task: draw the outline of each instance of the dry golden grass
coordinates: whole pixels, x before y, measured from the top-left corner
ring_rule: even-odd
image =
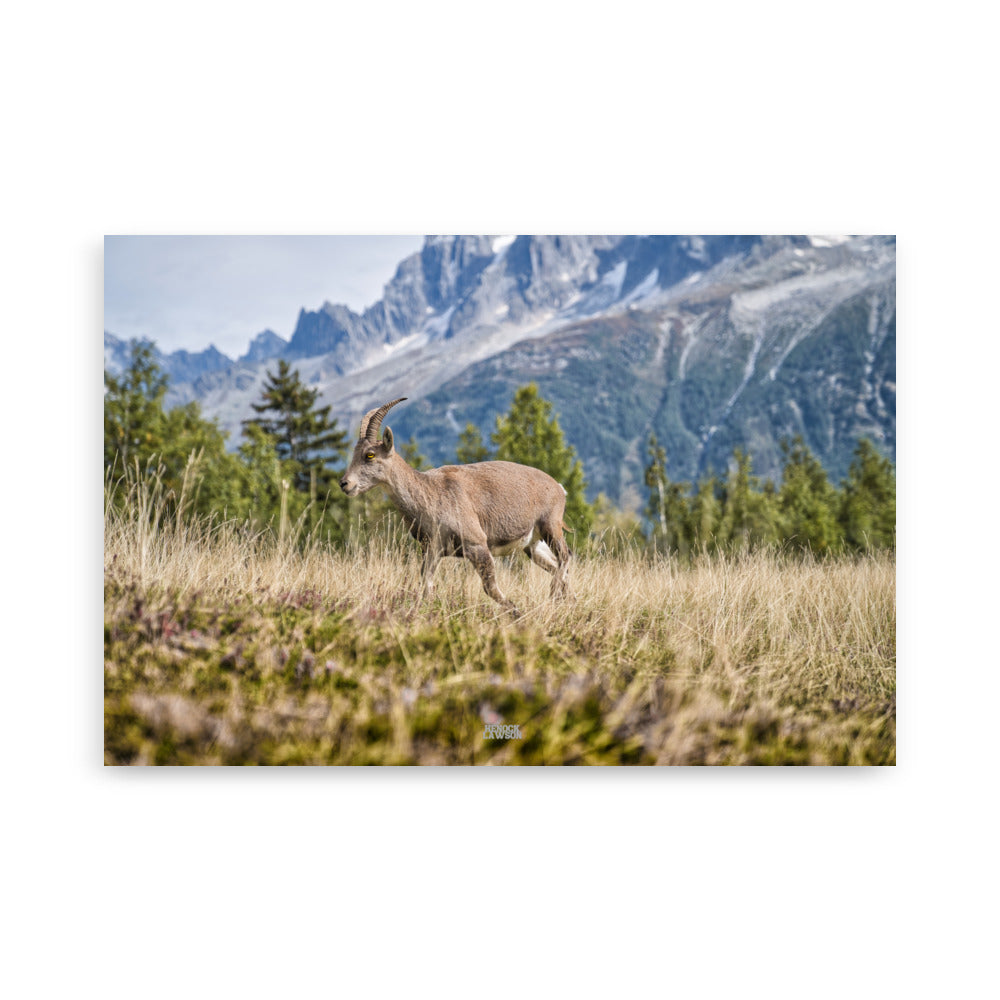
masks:
[[[592,554],[572,562],[570,601],[548,601],[549,576],[522,557],[498,562],[498,583],[525,613],[514,623],[484,594],[476,573],[462,560],[445,560],[438,570],[434,600],[419,602],[419,553],[388,521],[347,552],[316,545],[278,545],[237,529],[161,518],[156,529],[133,507],[124,515],[109,507],[105,527],[106,635],[106,726],[109,760],[347,762],[895,763],[895,563],[892,555],[818,560],[767,553],[697,559],[694,563]],[[218,740],[219,726],[205,725],[180,742],[163,698],[182,699],[225,721],[225,732],[246,728],[253,738]],[[483,741],[482,720],[499,714],[525,731],[523,741]],[[178,645],[177,630],[198,640]],[[245,709],[251,693],[256,715]]]

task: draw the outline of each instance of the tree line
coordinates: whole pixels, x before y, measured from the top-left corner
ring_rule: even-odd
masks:
[[[459,436],[455,459],[460,464],[491,459],[517,462],[543,469],[567,489],[566,521],[572,547],[635,548],[687,557],[702,551],[727,551],[776,545],[818,553],[895,547],[895,469],[868,439],[859,439],[847,477],[837,489],[800,437],[783,443],[784,462],[780,484],[758,480],[747,452],[736,448],[726,475],[708,474],[694,484],[669,480],[665,450],[650,433],[643,476],[647,493],[643,519],[616,509],[603,495],[588,503],[583,464],[565,439],[551,403],[540,395],[536,384],[517,388],[508,413],[498,416],[488,442],[471,422]],[[338,487],[354,440],[325,406],[317,406],[318,390],[305,386],[297,370],[281,359],[275,371],[268,371],[259,401],[251,403],[255,416],[241,422],[241,440],[235,452],[226,448],[227,434],[193,402],[166,410],[163,403],[169,384],[148,341],[133,340],[128,365],[119,376],[105,371],[104,465],[109,484],[155,476],[172,503],[198,514],[236,521],[280,537],[303,532],[340,546],[389,508],[379,490],[349,502]],[[404,458],[419,470],[429,467],[413,438],[398,447]],[[126,503],[126,490],[114,489],[111,502]]]
[[[704,550],[734,550],[775,546],[817,553],[895,548],[895,469],[867,438],[858,439],[846,479],[835,489],[822,466],[800,436],[782,442],[783,464],[780,484],[754,476],[750,454],[736,447],[726,476],[707,475],[694,484],[670,481],[666,473],[666,453],[652,433],[648,442],[644,481],[649,493],[644,512],[649,522],[647,542],[652,548],[685,556]]]

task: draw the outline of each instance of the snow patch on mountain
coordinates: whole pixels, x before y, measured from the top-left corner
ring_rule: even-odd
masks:
[[[435,338],[443,337],[447,332],[452,316],[455,312],[456,306],[452,304],[445,312],[426,321],[423,326],[423,330],[428,337]]]
[[[427,337],[419,332],[402,337],[398,342],[383,345],[384,356],[386,356],[404,351],[421,343],[426,343]]]
[[[659,275],[659,270],[655,268],[622,300],[622,304],[634,304],[650,295],[656,291]]]
[[[812,246],[816,248],[830,248],[841,245],[850,241],[851,236],[847,235],[824,235],[820,236],[809,236],[808,238]]]
[[[702,328],[708,320],[708,314],[703,314],[688,325],[684,332],[687,339],[679,360],[678,367],[678,378],[682,381],[685,377],[685,370],[687,362],[693,348],[697,341]]]
[[[612,291],[612,298],[617,299],[620,297],[628,265],[627,261],[623,260],[602,278],[601,285],[607,285]]]
[[[628,260],[622,260],[613,268],[602,276],[598,284],[577,303],[574,312],[578,316],[595,314],[611,307],[620,297],[628,265]]]
[[[517,239],[517,235],[510,235],[506,236],[498,236],[494,237],[491,246],[492,251],[495,255],[500,253],[505,250]]]
[[[727,417],[752,378],[756,368],[756,362],[764,340],[764,331],[762,324],[756,334],[744,370],[743,378],[735,391],[724,406],[723,417]]]

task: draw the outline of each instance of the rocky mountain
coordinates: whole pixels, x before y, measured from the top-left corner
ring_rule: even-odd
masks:
[[[653,430],[666,449],[671,477],[691,480],[709,470],[724,471],[736,444],[750,449],[758,475],[778,477],[781,438],[801,433],[835,480],[845,473],[857,436],[868,435],[895,459],[895,242],[894,237],[697,236],[428,236],[421,251],[401,261],[381,300],[361,314],[327,302],[317,311],[302,310],[289,342],[266,330],[241,360],[220,362],[217,353],[167,359],[173,402],[195,399],[238,439],[239,425],[260,393],[265,371],[284,356],[353,429],[364,410],[401,394],[411,400],[393,412],[393,430],[401,441],[413,434],[432,462],[453,461],[458,433],[469,420],[488,434],[518,385],[533,380],[555,404],[566,436],[583,459],[591,496],[601,491],[623,505],[636,507],[642,488],[645,441]]]
[[[168,404],[180,402],[179,394],[186,397],[183,401],[197,397],[190,388],[185,392],[184,386],[188,387],[203,375],[231,371],[235,362],[212,345],[199,353],[180,350],[165,355],[154,345],[153,353],[157,363],[169,378]],[[129,342],[105,330],[104,335],[104,369],[114,374],[118,374],[129,364],[130,352]]]
[[[251,341],[247,353],[239,358],[239,362],[244,364],[265,361],[282,356],[289,343],[269,329],[260,333]]]

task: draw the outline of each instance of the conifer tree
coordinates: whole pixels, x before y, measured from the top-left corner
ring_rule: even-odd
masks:
[[[751,458],[746,450],[736,447],[733,453],[733,466],[726,485],[718,534],[720,542],[736,550],[759,547],[779,540],[777,501],[773,483],[761,491],[759,478],[753,475]]]
[[[783,440],[780,445],[785,458],[778,501],[781,520],[781,536],[793,547],[820,553],[829,551],[837,547],[841,535],[836,521],[837,505],[836,492],[830,483],[822,466],[809,449],[801,436],[797,435],[791,442]]]
[[[896,516],[896,494],[895,473],[892,462],[880,455],[872,442],[865,438],[858,440],[847,478],[842,484],[839,522],[847,543],[855,549],[895,548]]]
[[[690,488],[688,483],[670,483],[666,471],[666,454],[652,431],[646,448],[650,462],[645,469],[644,480],[650,491],[645,512],[652,525],[651,542],[656,551],[669,551],[687,555],[691,549],[689,528],[690,512],[687,494]]]
[[[583,467],[571,445],[566,444],[557,418],[552,414],[552,403],[540,396],[537,385],[531,383],[516,390],[508,414],[497,417],[495,432],[490,437],[496,448],[495,459],[525,464],[545,471],[568,491],[564,518],[567,524],[576,534],[577,545],[582,544],[588,537],[593,518],[593,510],[586,500]]]
[[[467,464],[485,461],[489,459],[490,453],[484,442],[479,428],[469,421],[459,436],[456,452],[456,459],[459,464]]]
[[[276,374],[268,371],[261,402],[251,404],[254,411],[262,415],[243,422],[244,429],[253,424],[274,440],[279,460],[291,463],[293,488],[298,492],[308,494],[313,499],[324,499],[339,478],[339,473],[330,467],[330,462],[345,463],[347,448],[347,435],[330,416],[330,406],[315,408],[318,391],[304,385],[297,370],[291,369],[287,361],[281,359]]]
[[[690,508],[689,531],[693,548],[700,550],[714,548],[717,544],[716,534],[721,520],[722,510],[718,495],[721,486],[715,475],[711,473],[699,481],[696,492],[691,501]]]
[[[737,446],[732,454],[735,467],[730,473],[726,482],[722,504],[722,516],[719,528],[720,541],[738,546],[747,544],[749,540],[749,516],[751,483],[757,481],[751,474],[751,464],[749,455]]]

